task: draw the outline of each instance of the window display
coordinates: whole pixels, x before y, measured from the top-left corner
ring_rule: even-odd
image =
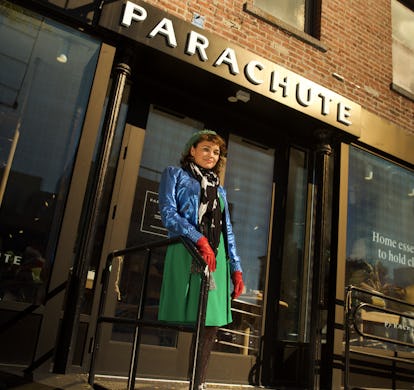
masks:
[[[346,273],[346,285],[351,285],[374,292],[375,296],[360,294],[357,299],[376,306],[361,310],[360,329],[369,327],[372,334],[385,337],[392,343],[393,339],[404,340],[412,338],[414,327],[413,320],[403,314],[411,316],[414,302],[414,239],[413,235],[414,221],[413,217],[414,207],[414,173],[396,164],[368,153],[352,146],[350,150],[349,175]],[[387,342],[365,341],[381,348],[400,348],[395,346],[389,346]],[[386,298],[391,297],[407,303],[406,305]],[[390,312],[394,310],[402,314]]]

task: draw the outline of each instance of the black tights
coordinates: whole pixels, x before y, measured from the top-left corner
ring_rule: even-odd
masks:
[[[205,382],[206,374],[209,360],[214,343],[217,335],[218,327],[214,326],[206,326],[202,335],[201,336],[199,344],[199,359],[198,363],[199,369],[198,376],[199,380],[195,383],[201,384]],[[194,351],[194,341],[192,351]]]

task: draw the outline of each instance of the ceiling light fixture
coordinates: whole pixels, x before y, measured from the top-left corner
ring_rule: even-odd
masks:
[[[234,103],[238,101],[243,101],[241,102],[247,103],[250,99],[250,93],[242,90],[238,90],[235,96],[229,96],[228,99],[229,102]]]

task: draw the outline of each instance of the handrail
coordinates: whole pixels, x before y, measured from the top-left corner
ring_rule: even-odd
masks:
[[[350,356],[351,352],[366,356],[385,359],[395,362],[414,364],[414,359],[405,359],[397,356],[394,350],[394,356],[392,356],[371,352],[367,352],[351,349],[350,342],[350,333],[352,328],[362,337],[373,340],[381,341],[414,349],[414,343],[407,342],[392,338],[389,338],[362,331],[357,324],[358,314],[365,308],[374,309],[375,311],[398,316],[414,320],[414,317],[411,313],[414,312],[414,305],[400,299],[384,295],[378,292],[367,290],[350,284],[346,289],[345,314],[345,340],[344,373],[344,390],[349,390]],[[354,292],[365,294],[371,297],[377,297],[395,303],[403,305],[410,309],[410,313],[404,312],[398,310],[390,309],[370,303],[363,302],[353,306],[352,301]]]
[[[141,337],[140,327],[151,327],[166,328],[190,332],[194,332],[194,349],[192,359],[191,375],[189,387],[189,390],[194,390],[200,385],[199,370],[198,363],[200,354],[199,345],[200,338],[205,326],[205,317],[209,284],[209,273],[203,271],[206,266],[205,262],[192,242],[184,237],[176,237],[178,238],[167,239],[114,251],[108,254],[102,276],[101,285],[101,293],[95,330],[95,334],[89,372],[88,383],[93,386],[95,378],[95,369],[96,357],[100,347],[101,327],[102,323],[127,323],[135,326],[128,378],[128,390],[133,390],[135,386],[135,380],[137,369],[139,352]],[[154,320],[144,320],[143,317],[150,263],[151,251],[156,248],[165,247],[171,244],[181,242],[197,264],[197,268],[201,270],[202,278],[199,298],[197,319],[194,325],[186,325]],[[137,314],[135,319],[128,319],[111,316],[103,316],[106,302],[110,271],[113,259],[132,253],[147,251],[143,277],[143,282],[141,288]]]
[[[365,307],[372,308],[379,312],[391,314],[395,315],[400,316],[414,320],[414,316],[394,310],[388,309],[382,307],[367,303],[360,303],[353,309],[354,313],[353,316],[354,320],[353,323],[355,331],[362,337],[370,338],[371,339],[390,343],[391,342],[398,345],[414,348],[414,344],[412,343],[401,341],[397,339],[384,337],[369,333],[364,332],[359,328],[355,322],[355,318],[357,313],[365,308]]]

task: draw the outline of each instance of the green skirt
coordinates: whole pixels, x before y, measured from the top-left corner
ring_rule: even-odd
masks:
[[[158,319],[164,321],[180,323],[194,323],[197,317],[199,297],[201,282],[201,274],[193,272],[192,261],[192,257],[181,243],[168,246],[166,256],[160,298]],[[223,237],[221,234],[220,244],[218,250],[216,271],[212,274],[213,276],[216,288],[209,291],[207,304],[206,319],[205,326],[223,326],[232,322],[231,309],[231,301],[229,264],[226,259],[226,254]]]

